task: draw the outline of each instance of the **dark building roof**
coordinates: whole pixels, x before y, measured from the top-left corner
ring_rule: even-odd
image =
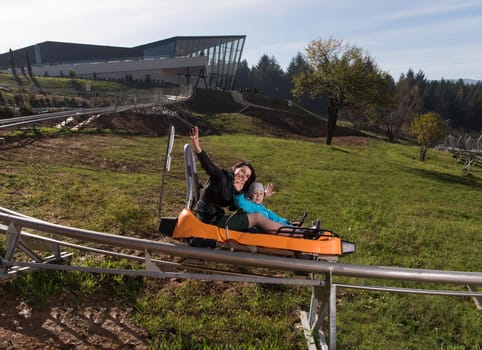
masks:
[[[129,48],[109,46],[84,44],[46,41],[30,46],[12,51],[15,66],[27,65],[27,59],[32,64],[56,64],[60,63],[84,61],[105,60],[120,58],[135,57],[142,57],[143,53],[142,49],[136,48]],[[11,64],[10,52],[8,52],[0,55],[0,68],[9,68]]]
[[[83,61],[102,60],[116,58],[137,57],[142,56],[143,52],[140,49],[97,45],[83,44],[55,42],[46,42],[39,44],[43,63],[71,62],[74,61]]]
[[[147,52],[151,52],[162,47],[161,51],[168,57],[188,56],[195,52],[200,52],[208,49],[212,47],[221,45],[238,40],[243,40],[247,37],[244,35],[229,35],[225,36],[177,36],[138,46],[135,48],[140,48]]]

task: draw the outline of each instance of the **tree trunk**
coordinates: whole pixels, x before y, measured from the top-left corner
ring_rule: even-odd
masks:
[[[392,143],[395,139],[394,133],[393,129],[393,126],[389,125],[388,127],[387,125],[386,136]]]
[[[327,136],[325,144],[327,145],[331,145],[333,136],[335,132],[338,115],[338,105],[331,99],[329,99],[328,109],[327,130]]]
[[[422,145],[420,151],[420,161],[423,162],[427,159],[426,158],[427,149],[426,145]]]

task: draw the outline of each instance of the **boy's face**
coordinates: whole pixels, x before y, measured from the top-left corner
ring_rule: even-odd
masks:
[[[251,198],[255,203],[260,204],[263,202],[264,196],[264,191],[263,191],[260,190],[253,193]]]

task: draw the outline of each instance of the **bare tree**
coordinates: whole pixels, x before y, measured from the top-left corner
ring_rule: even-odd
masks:
[[[400,133],[403,126],[409,127],[412,118],[423,111],[423,101],[421,89],[418,80],[413,78],[413,72],[409,71],[407,75],[401,77],[395,88],[396,101],[396,108],[389,114],[385,116],[384,121],[386,129],[386,135],[391,141],[396,140]]]

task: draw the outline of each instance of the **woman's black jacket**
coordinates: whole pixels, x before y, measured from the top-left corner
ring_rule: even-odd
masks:
[[[227,170],[218,168],[209,158],[205,151],[201,151],[197,156],[201,164],[201,166],[209,176],[209,179],[202,192],[200,200],[196,203],[195,210],[196,214],[203,222],[214,223],[218,221],[220,217],[224,216],[224,212],[223,208],[229,208],[229,210],[235,210],[233,198],[233,194],[235,190],[233,184],[233,176],[232,172]]]

